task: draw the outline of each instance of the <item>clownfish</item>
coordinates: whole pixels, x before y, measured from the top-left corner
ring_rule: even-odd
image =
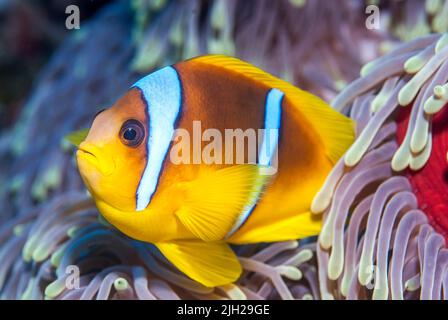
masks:
[[[321,218],[310,212],[311,203],[332,168],[354,140],[354,125],[350,119],[334,110],[321,99],[238,59],[219,55],[209,55],[195,58],[162,68],[146,76],[137,82],[111,107],[97,114],[85,139],[80,143],[76,154],[79,171],[101,214],[106,220],[131,238],[154,244],[169,261],[189,277],[210,288],[236,281],[243,269],[229,244],[241,244],[282,241],[302,238],[318,234],[321,227]],[[224,130],[265,129],[259,138],[256,157],[249,161],[246,153],[243,163],[222,162],[176,163],[170,157],[180,142],[175,136],[178,129],[192,134],[194,122],[200,122],[202,130],[212,129],[225,135]],[[227,149],[225,140],[220,151],[232,150],[237,153],[247,147],[236,144]],[[195,152],[193,144],[185,144],[184,150]],[[268,174],[262,169],[272,168],[276,161],[276,169]],[[207,138],[200,146],[207,145]]]

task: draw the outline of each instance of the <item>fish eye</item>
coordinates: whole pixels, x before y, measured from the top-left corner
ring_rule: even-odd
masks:
[[[121,142],[125,145],[131,147],[136,147],[141,144],[144,139],[145,135],[145,130],[143,126],[140,121],[133,119],[125,121],[120,130],[120,134],[119,134]]]

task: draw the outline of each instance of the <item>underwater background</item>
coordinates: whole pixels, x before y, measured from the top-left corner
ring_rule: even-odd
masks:
[[[315,0],[203,0],[63,1],[0,0],[0,299],[418,299],[448,299],[448,161],[448,0],[333,1]],[[334,168],[315,200],[311,209],[325,218],[320,237],[296,241],[234,247],[245,272],[236,283],[215,288],[206,288],[178,272],[153,246],[130,239],[101,219],[80,178],[74,158],[74,148],[62,138],[69,133],[88,126],[98,111],[113,104],[137,79],[160,67],[206,53],[220,53],[240,58],[319,96],[356,121],[356,141]],[[81,12],[80,29],[66,29],[66,6],[76,4]],[[379,27],[368,24],[372,6],[379,9]]]

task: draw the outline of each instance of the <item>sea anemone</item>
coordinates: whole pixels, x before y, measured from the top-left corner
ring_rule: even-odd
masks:
[[[357,139],[336,166],[314,200],[312,207],[313,212],[324,212],[325,220],[317,249],[321,295],[327,298],[372,299],[435,299],[448,298],[448,250],[445,246],[445,239],[448,229],[446,214],[447,201],[440,197],[447,192],[446,167],[447,138],[446,113],[442,109],[448,102],[446,93],[448,74],[448,34],[428,36],[403,44],[388,54],[366,65],[361,71],[361,77],[353,82],[336,97],[331,105],[338,110],[349,113],[357,122]]]
[[[91,198],[84,193],[71,192],[58,196],[47,204],[7,223],[0,229],[0,257],[2,261],[0,268],[0,291],[2,299],[140,299],[279,299],[319,299],[314,243],[299,246],[297,240],[267,245],[255,245],[236,247],[244,272],[237,283],[214,288],[207,288],[191,280],[177,270],[151,245],[130,239],[100,219]]]

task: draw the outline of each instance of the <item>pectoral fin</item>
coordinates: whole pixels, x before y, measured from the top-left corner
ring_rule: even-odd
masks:
[[[73,132],[71,132],[63,138],[75,146],[78,147],[80,143],[84,141],[88,134],[89,130],[90,129],[86,128]]]
[[[268,181],[267,176],[260,175],[260,167],[256,165],[246,164],[222,169],[205,174],[198,179],[190,183],[186,187],[186,198],[185,205],[176,212],[176,215],[184,226],[192,232],[197,237],[205,241],[211,241],[222,240],[232,227],[248,205],[256,202],[263,188]]]
[[[237,280],[242,272],[242,268],[235,254],[226,243],[221,241],[213,242],[205,242],[198,240],[191,240],[187,241],[180,241],[157,243],[155,244],[166,258],[172,263],[181,271],[194,280],[208,287],[213,287],[231,283]]]

